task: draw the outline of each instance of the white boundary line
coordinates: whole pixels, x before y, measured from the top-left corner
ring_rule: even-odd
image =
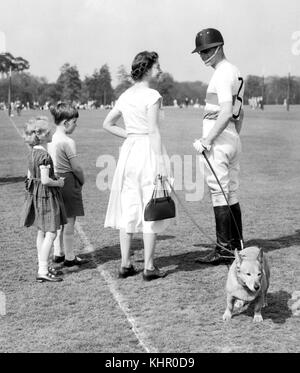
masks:
[[[23,136],[21,132],[18,128],[15,123],[11,118],[11,117],[8,116],[8,118],[10,122],[13,126],[17,132],[20,136],[22,139],[23,137]]]
[[[132,330],[140,344],[147,353],[158,353],[157,349],[144,341],[147,339],[145,333],[141,332],[137,326],[137,324],[133,316],[131,316],[130,308],[127,301],[125,299],[117,290],[116,282],[110,274],[104,267],[103,265],[98,265],[97,269],[105,281],[111,293],[118,304],[121,310],[125,315],[129,324],[130,324]],[[75,228],[80,238],[84,245],[83,253],[91,253],[95,251],[94,247],[90,242],[80,224],[76,220],[75,224]],[[16,130],[22,139],[23,138],[22,134],[12,119],[8,117],[10,122]]]
[[[116,282],[109,272],[105,269],[103,265],[98,265],[97,269],[107,284],[109,289],[120,308],[125,315],[128,321],[131,326],[133,332],[141,345],[147,353],[158,353],[158,350],[144,341],[147,339],[146,334],[140,331],[134,318],[131,314],[130,308],[125,298],[121,295],[117,289]],[[96,251],[80,225],[76,220],[75,228],[85,246],[84,250],[82,252],[90,253]]]

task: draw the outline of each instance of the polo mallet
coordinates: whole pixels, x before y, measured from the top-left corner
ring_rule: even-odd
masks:
[[[206,161],[217,182],[221,190],[227,204],[232,218],[235,225],[236,229],[237,230],[241,246],[242,250],[244,247],[243,242],[238,226],[233,213],[230,207],[229,202],[224,191],[220,182],[212,166],[205,153],[205,149],[202,153],[202,154]]]

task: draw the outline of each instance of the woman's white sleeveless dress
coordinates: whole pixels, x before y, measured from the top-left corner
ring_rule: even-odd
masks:
[[[157,174],[157,161],[153,149],[151,148],[147,118],[147,112],[150,106],[156,103],[161,97],[157,90],[146,87],[139,87],[133,86],[126,90],[118,99],[115,106],[122,114],[125,126],[128,136],[122,145],[117,165],[113,179],[105,220],[104,227],[110,227],[118,229],[123,229],[128,233],[159,233],[163,231],[169,223],[169,219],[160,221],[150,222],[144,221],[144,210],[151,197],[154,187],[154,181]],[[168,170],[168,158],[164,146],[163,155]]]

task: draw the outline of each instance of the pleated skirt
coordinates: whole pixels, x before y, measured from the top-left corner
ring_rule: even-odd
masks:
[[[150,222],[144,220],[144,210],[152,195],[154,187],[154,181],[158,171],[158,162],[150,143],[150,139],[148,135],[137,135],[129,135],[122,145],[119,158],[113,179],[111,189],[105,220],[104,227],[109,227],[117,229],[123,229],[128,233],[136,233],[140,232],[147,233],[160,233],[166,228],[171,220],[166,220]],[[163,156],[167,160],[167,154],[164,148]]]

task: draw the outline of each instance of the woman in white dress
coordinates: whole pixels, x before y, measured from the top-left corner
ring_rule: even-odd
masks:
[[[162,144],[159,126],[159,114],[162,102],[159,92],[148,87],[150,80],[158,76],[161,72],[157,53],[144,51],[138,54],[133,61],[131,75],[135,83],[120,96],[115,105],[104,120],[103,128],[112,134],[126,139],[122,146],[119,159],[113,180],[104,226],[120,229],[121,265],[119,272],[119,278],[125,278],[136,274],[137,272],[130,260],[130,250],[133,233],[142,232],[144,244],[144,267],[143,278],[147,281],[163,277],[167,274],[154,265],[154,252],[157,234],[163,231],[167,224],[166,220],[152,222],[144,221],[144,208],[149,201],[153,191],[155,178],[159,174],[166,177],[167,173],[165,164],[166,152]],[[115,124],[123,116],[125,129]]]

